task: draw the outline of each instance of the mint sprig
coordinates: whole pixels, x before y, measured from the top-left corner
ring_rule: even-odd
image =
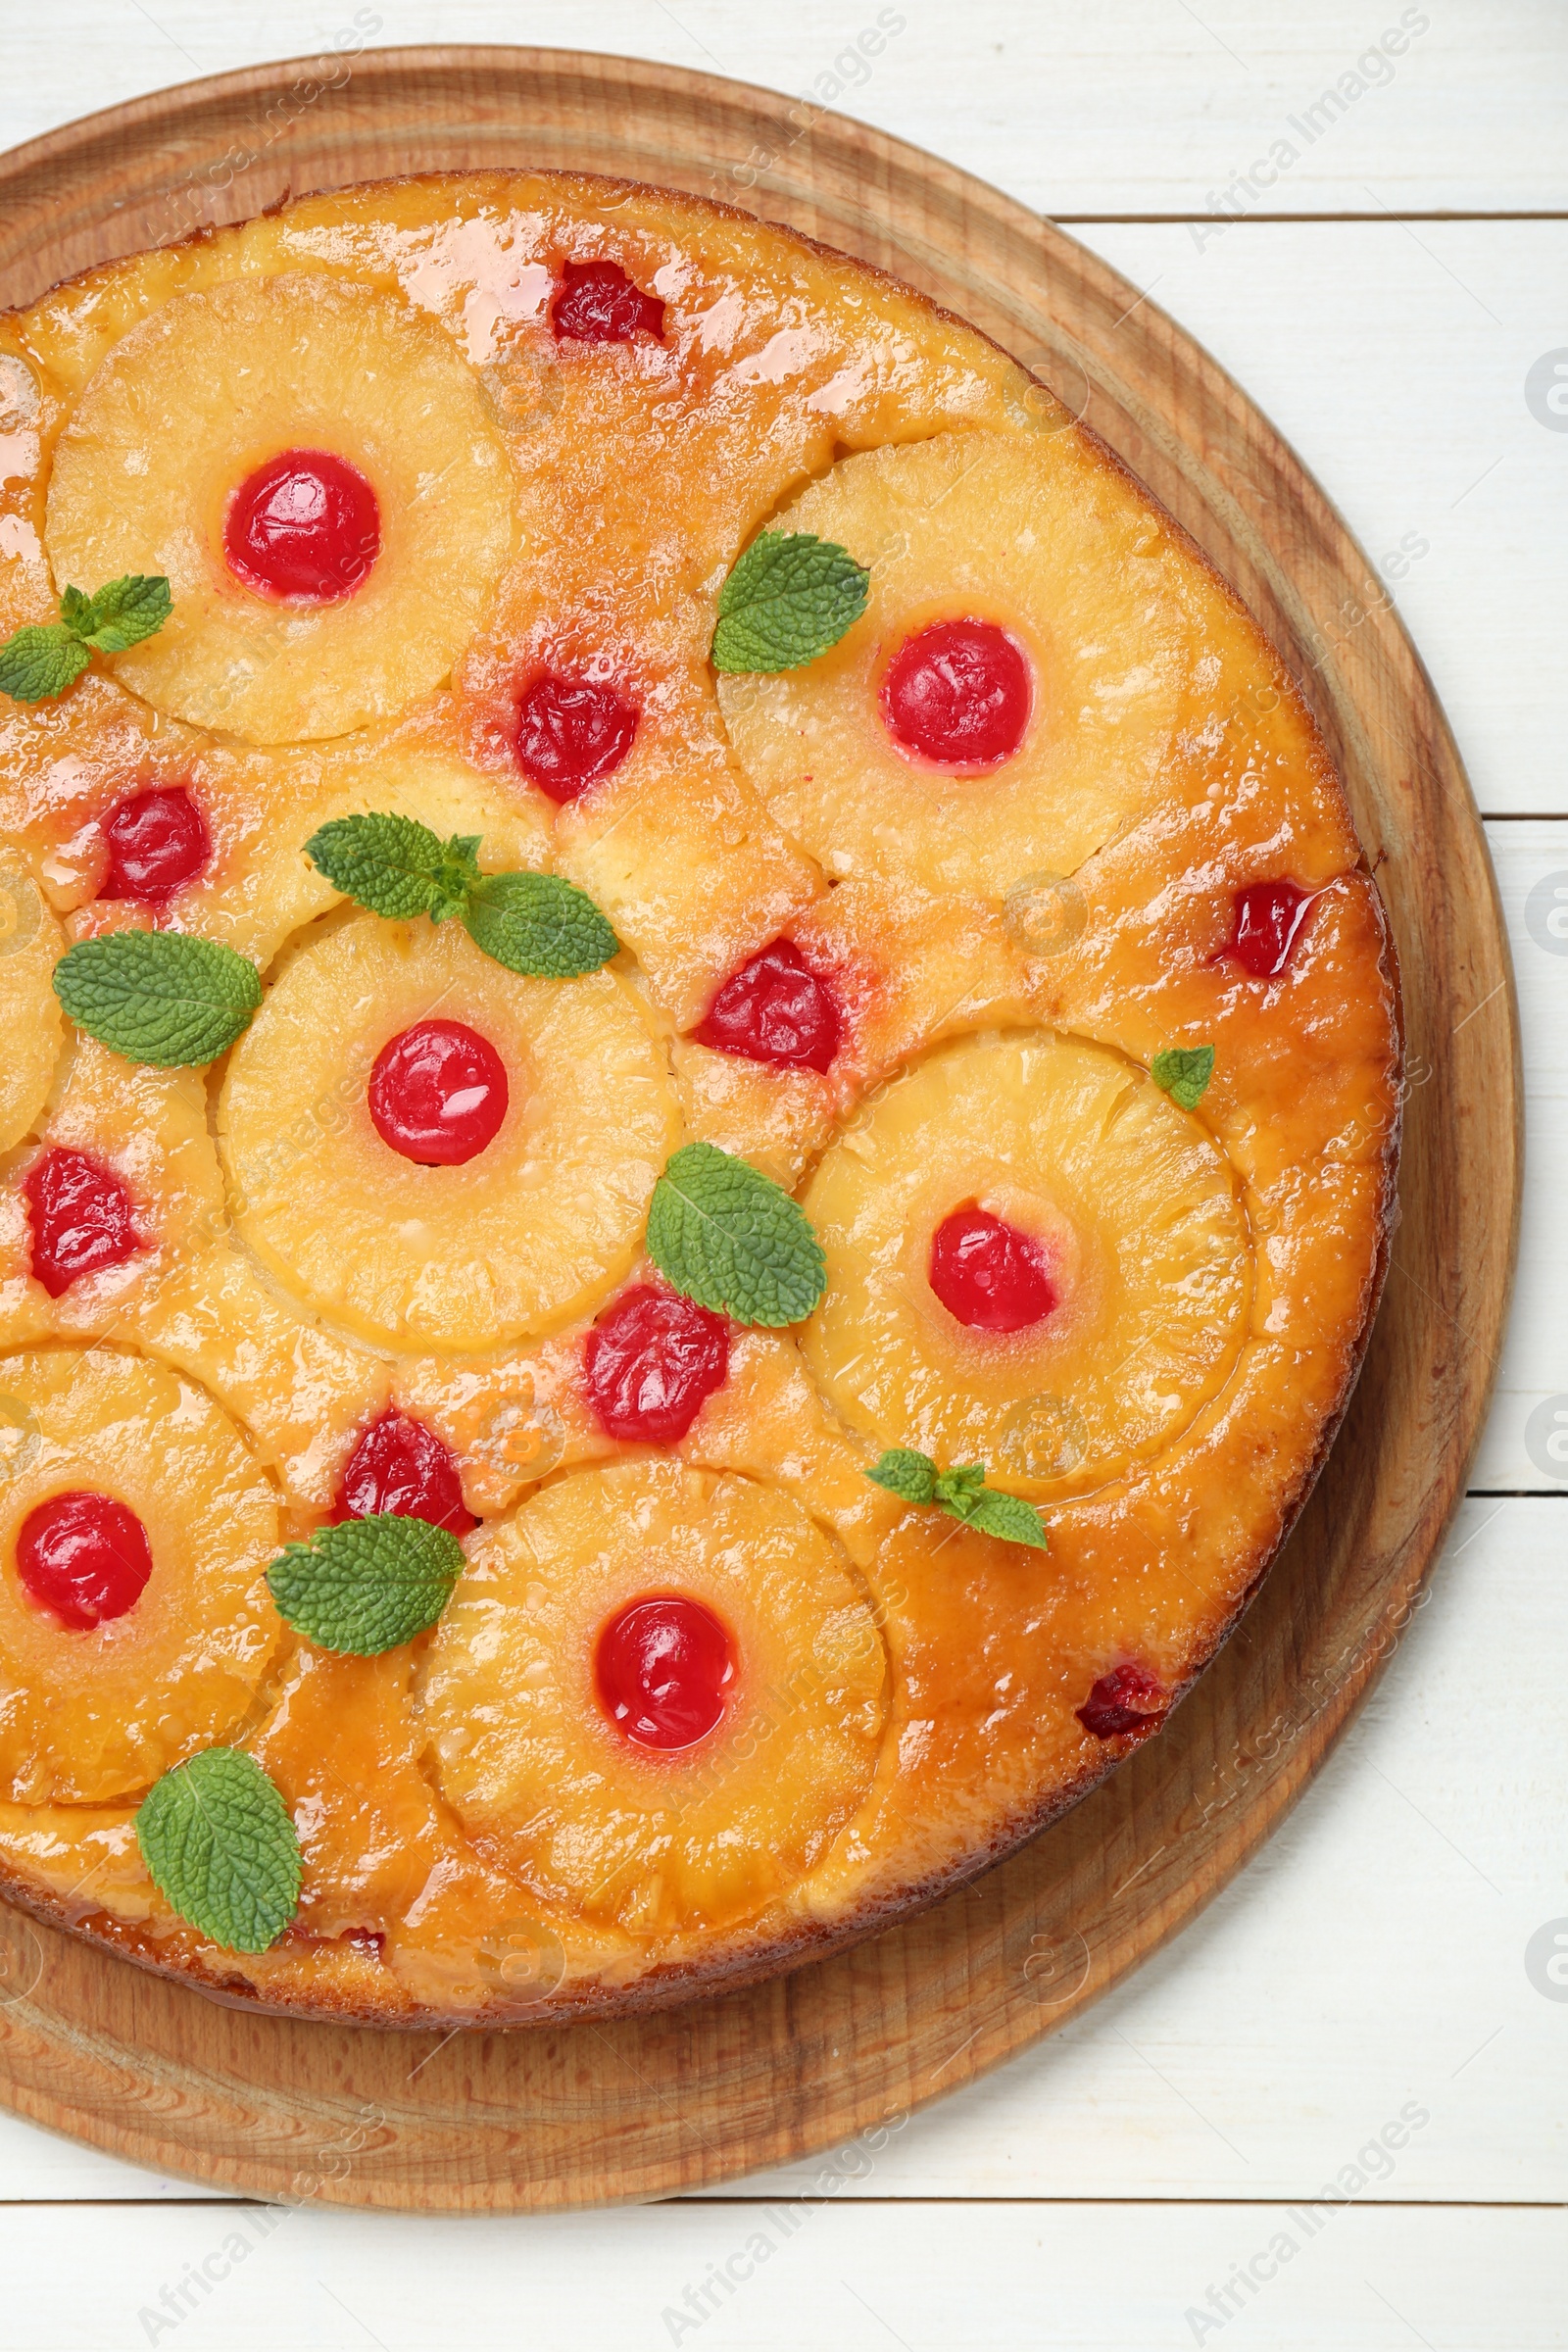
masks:
[[[202,1751],[161,1776],[134,1816],[137,1842],[149,1873],[174,1910],[201,1933],[229,1950],[247,1952],[266,1951],[287,1924],[298,1905],[302,1860],[294,1827],[276,1787],[247,1753],[217,1745]]]
[[[60,618],[55,622],[24,625],[0,646],[0,690],[18,702],[32,703],[55,699],[66,691],[89,665],[92,653],[119,654],[158,631],[173,608],[169,579],[161,575],[123,575],[90,596],[69,584],[60,598]]]
[[[711,654],[714,668],[724,672],[778,672],[806,665],[835,645],[861,615],[867,603],[869,572],[841,546],[808,533],[763,532],[740,556],[720,591]]]
[[[166,1068],[210,1062],[235,1042],[261,1005],[262,992],[256,967],[244,956],[220,943],[185,934],[130,929],[74,944],[56,964],[52,984],[65,1012],[80,1028],[128,1060]]]
[[[279,1616],[320,1648],[368,1657],[404,1644],[434,1623],[445,1607],[466,1562],[460,1543],[449,1531],[416,1517],[381,1512],[317,1529],[309,1541],[291,1544],[266,1574]]]
[[[702,1141],[680,1148],[668,1160],[651,1200],[646,1236],[648,1253],[676,1290],[711,1310],[727,1312],[739,1323],[776,1327],[797,1323],[813,1310],[826,1286],[825,1258],[804,1210],[785,1191],[745,1161]]]
[[[965,1463],[941,1472],[932,1458],[910,1448],[889,1448],[865,1474],[870,1480],[908,1503],[938,1507],[985,1535],[1042,1549],[1050,1548],[1048,1535],[1039,1510],[1023,1499],[985,1485],[985,1465]]]
[[[1200,1047],[1167,1049],[1155,1054],[1150,1066],[1151,1077],[1183,1110],[1194,1111],[1211,1080],[1215,1063],[1215,1050],[1211,1044]]]
[[[329,820],[305,845],[307,857],[334,886],[361,905],[389,919],[408,920],[424,913],[435,923],[457,916],[484,954],[522,976],[568,978],[598,970],[619,951],[619,942],[607,919],[588,895],[562,877],[523,872],[481,875],[477,862],[480,836],[452,836],[445,842],[419,821],[386,811]]]

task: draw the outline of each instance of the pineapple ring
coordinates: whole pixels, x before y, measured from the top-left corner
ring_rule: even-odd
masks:
[[[590,1315],[626,1274],[638,1252],[652,1190],[678,1136],[678,1116],[665,1059],[628,986],[608,970],[571,980],[520,978],[482,954],[457,922],[393,924],[360,914],[315,937],[291,957],[230,1058],[218,1112],[236,1228],[260,1260],[295,1297],[373,1346],[448,1351],[482,1350]],[[493,1142],[464,1164],[419,1165],[383,1144],[366,1105],[368,1075],[381,1049],[400,1032],[435,1013],[478,1030],[509,1068],[509,1109]]]
[[[476,1841],[531,1886],[595,1920],[645,1936],[679,1935],[733,1923],[783,1897],[821,1858],[869,1791],[885,1724],[889,1668],[882,1637],[866,1589],[841,1547],[780,1490],[740,1477],[700,1473],[664,1460],[574,1472],[540,1490],[477,1546],[427,1655],[423,1701],[444,1792]],[[595,1693],[593,1650],[602,1626],[640,1596],[673,1591],[696,1598],[732,1630],[739,1667],[721,1724],[690,1749],[639,1748],[613,1726]]]
[[[804,1200],[827,1258],[828,1289],[803,1339],[807,1359],[833,1405],[850,1426],[887,1446],[916,1447],[946,1465],[981,1459],[997,1482],[1022,1494],[1047,1497],[1087,1491],[1172,1444],[1230,1375],[1245,1335],[1251,1289],[1250,1233],[1227,1160],[1197,1118],[1181,1110],[1141,1070],[1107,1048],[1043,1030],[980,1038],[938,1050],[867,1105],[823,1158]],[[954,1210],[976,1202],[1043,1243],[1059,1302],[1042,1323],[1008,1335],[966,1328],[942,1306],[927,1278],[933,1233]]]
[[[1065,874],[1126,828],[1152,800],[1176,727],[1181,693],[1197,659],[1191,557],[1133,484],[1074,434],[1007,435],[970,432],[881,448],[845,458],[768,526],[838,542],[871,570],[866,612],[834,648],[804,667],[773,675],[720,675],[717,695],[736,754],[780,822],[837,877],[918,875],[935,887],[1001,897],[1045,863]],[[988,773],[954,773],[900,753],[882,719],[878,694],[886,667],[905,640],[934,621],[962,618],[1000,623],[1023,649],[1035,676],[1032,713],[1018,751]]]
[[[51,1349],[0,1359],[8,1475],[0,1486],[0,1784],[8,1800],[24,1804],[101,1803],[140,1791],[185,1755],[225,1739],[248,1709],[280,1630],[263,1576],[278,1547],[277,1495],[233,1424],[202,1389],[163,1366],[101,1347]],[[79,1490],[103,1492],[128,1505],[143,1522],[153,1558],[152,1577],[132,1608],[89,1631],[66,1629],[26,1596],[17,1573],[17,1535],[30,1511],[53,1495]]]
[[[390,715],[442,681],[478,627],[516,542],[511,465],[479,382],[443,330],[389,295],[322,273],[244,279],[173,296],[116,344],[85,386],[57,447],[47,500],[45,538],[55,581],[94,588],[126,572],[169,576],[175,608],[163,629],[111,663],[121,682],[167,713],[259,744],[331,736]],[[367,577],[353,593],[315,610],[272,600],[242,585],[221,552],[225,506],[234,489],[268,460],[293,448],[321,449],[349,461],[369,482],[379,507],[380,546]]]
[[[53,967],[65,945],[60,927],[36,884],[13,852],[0,870],[0,1029],[8,1043],[0,1075],[0,1152],[8,1151],[27,1133],[47,1102],[63,1039],[63,1017],[52,988]]]

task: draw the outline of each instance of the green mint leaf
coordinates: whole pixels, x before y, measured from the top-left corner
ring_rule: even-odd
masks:
[[[1210,1044],[1195,1048],[1173,1048],[1156,1053],[1151,1064],[1151,1075],[1154,1083],[1169,1095],[1179,1107],[1190,1112],[1196,1109],[1211,1079],[1215,1062],[1215,1050]]]
[[[90,652],[63,622],[20,627],[0,648],[0,691],[18,702],[28,704],[55,699],[74,683],[90,662]]]
[[[929,1456],[908,1448],[889,1448],[864,1475],[877,1484],[909,1503],[934,1505],[981,1532],[1005,1541],[1048,1550],[1049,1538],[1039,1511],[1032,1505],[1008,1494],[986,1487],[983,1464],[960,1464],[940,1472]]]
[[[90,596],[68,583],[60,598],[60,619],[52,623],[24,625],[0,646],[0,691],[24,704],[58,698],[88,668],[91,652],[120,653],[157,631],[173,609],[169,580],[161,575],[124,575]]]
[[[1007,1493],[983,1487],[967,1502],[961,1514],[967,1524],[992,1537],[1045,1550],[1049,1548],[1049,1539],[1041,1514],[1035,1506]]]
[[[274,1785],[248,1754],[215,1745],[162,1775],[134,1816],[137,1840],[146,1868],[170,1903],[191,1926],[229,1950],[250,1952],[267,1950],[294,1915],[301,1884],[301,1857],[295,1829]]]
[[[589,896],[562,877],[529,872],[514,872],[485,877],[472,893],[463,919],[471,937],[484,953],[518,974],[556,978],[574,977],[597,970],[620,950],[612,926]]]
[[[479,877],[474,857],[479,837],[455,837],[445,845],[427,826],[406,816],[381,812],[328,820],[305,845],[305,855],[335,887],[370,910],[390,919],[408,920],[426,912],[439,921],[445,914],[461,911]]]
[[[208,1063],[226,1050],[248,1025],[263,1001],[259,976],[249,959],[220,943],[179,933],[127,930],[77,943],[56,963],[54,990],[67,1015],[78,1026],[128,1060],[164,1067]]]
[[[449,1531],[413,1516],[380,1513],[318,1528],[309,1542],[292,1544],[268,1572],[268,1583],[280,1617],[320,1648],[359,1655],[375,1655],[413,1640],[439,1618],[466,1564],[461,1544]]]
[[[727,1311],[740,1323],[781,1327],[800,1321],[813,1309],[826,1286],[825,1259],[808,1219],[792,1197],[747,1162],[704,1142],[680,1148],[670,1158],[654,1191],[647,1227],[647,1251],[676,1290],[713,1311]]]
[[[971,1503],[984,1488],[985,1468],[984,1464],[961,1464],[938,1473],[936,1478],[934,1500],[959,1517],[969,1518]]]
[[[808,533],[765,532],[757,538],[735,563],[720,592],[711,658],[716,670],[731,672],[777,672],[808,664],[836,644],[862,614],[867,601],[869,573],[840,546]]]
[[[68,586],[62,598],[62,620],[95,651],[106,654],[121,653],[158,631],[172,612],[170,580],[163,575],[123,575],[87,597]]]
[[[901,1499],[913,1504],[927,1505],[935,1501],[936,1467],[931,1458],[913,1449],[889,1447],[865,1473],[866,1477]]]

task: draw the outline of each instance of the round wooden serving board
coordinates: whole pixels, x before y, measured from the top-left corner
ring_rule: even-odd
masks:
[[[1246,598],[1300,680],[1340,763],[1398,940],[1410,1057],[1401,1197],[1388,1288],[1358,1393],[1309,1506],[1239,1631],[1162,1736],[1028,1848],[906,1927],[759,1988],[620,2024],[419,2036],[281,2020],[211,2001],[0,1908],[0,2097],[21,2115],[148,2167],[261,2196],[424,2210],[515,2211],[652,2197],[718,2181],[844,2140],[973,2079],[1078,2012],[1195,1916],[1282,1819],[1349,1719],[1399,1633],[1461,1491],[1493,1378],[1510,1280],[1522,1153],[1517,1031],[1510,968],[1482,830],[1451,738],[1419,662],[1362,554],[1314,482],[1235,384],[1153,305],[1072,240],[976,179],[856,122],[731,82],[629,61],[515,48],[421,48],[259,69],[155,95],[67,127],[0,160],[0,302],[17,305],[86,266],[305,193],[388,174],[470,166],[579,168],[716,196],[883,267],[948,305],[1037,369],[1153,489]]]

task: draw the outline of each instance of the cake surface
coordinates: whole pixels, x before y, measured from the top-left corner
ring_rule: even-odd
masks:
[[[1169,515],[1004,352],[905,287],[780,229],[692,199],[573,175],[470,173],[356,188],[96,270],[0,321],[0,640],[41,629],[64,682],[0,695],[0,1870],[13,1897],[141,1963],[268,2006],[397,2026],[611,2013],[743,1981],[826,1952],[935,1897],[1046,1824],[1160,1728],[1238,1618],[1315,1478],[1360,1365],[1395,1212],[1400,1024],[1389,930],[1332,762],[1278,654]],[[164,582],[166,612],[140,634],[73,639],[70,594]],[[210,1770],[201,1879],[167,1824]],[[415,860],[408,876],[352,864],[372,839]]]

